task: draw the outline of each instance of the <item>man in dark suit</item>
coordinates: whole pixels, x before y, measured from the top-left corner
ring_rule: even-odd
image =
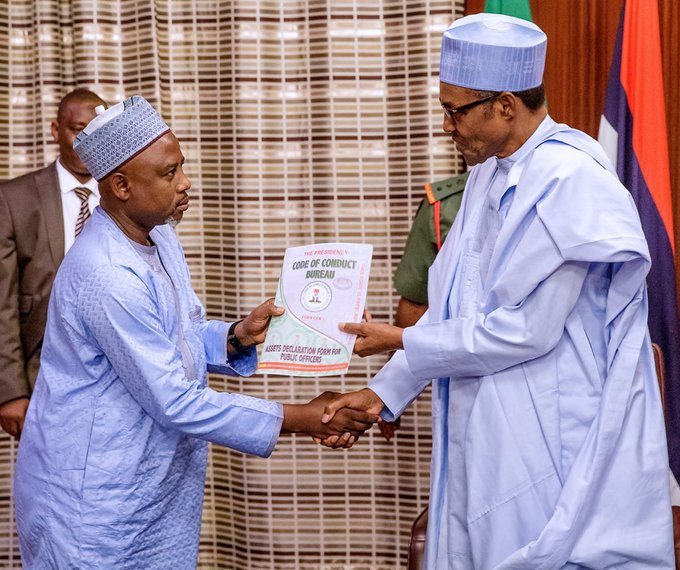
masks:
[[[56,120],[51,123],[52,137],[59,147],[59,158],[47,167],[0,184],[0,427],[15,438],[20,436],[29,400],[38,371],[50,293],[57,268],[98,201],[97,184],[72,148],[74,138],[95,115],[94,107],[106,104],[98,95],[83,88],[68,93],[60,102]]]

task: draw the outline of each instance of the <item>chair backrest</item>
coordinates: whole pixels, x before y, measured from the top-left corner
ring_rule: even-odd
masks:
[[[416,519],[412,525],[411,538],[409,546],[408,563],[407,570],[422,570],[424,567],[425,547],[425,543],[428,521],[428,507],[425,508]]]
[[[654,355],[656,370],[661,396],[661,400],[665,416],[665,370],[663,353],[659,345],[653,343],[652,346]],[[676,506],[672,506],[673,527],[674,541],[674,549],[676,561],[675,568],[680,570],[680,507]]]
[[[663,353],[659,345],[655,343],[652,343],[653,352],[654,356],[656,371],[660,389],[662,406],[665,414],[665,369],[664,362]]]

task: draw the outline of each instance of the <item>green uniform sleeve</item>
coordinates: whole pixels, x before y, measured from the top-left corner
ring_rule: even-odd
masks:
[[[436,238],[434,232],[433,211],[432,206],[423,200],[418,209],[408,236],[404,252],[394,276],[394,284],[399,295],[411,301],[422,304],[427,304],[427,281],[428,271],[435,258],[437,251]]]
[[[394,276],[394,282],[395,288],[399,295],[413,302],[421,304],[428,304],[427,289],[429,268],[433,263],[438,251],[434,220],[434,205],[423,199],[416,214],[408,237],[403,255]],[[440,226],[442,245],[446,238],[461,204],[465,182],[467,181],[468,173],[464,174],[432,184],[433,199],[440,204]]]

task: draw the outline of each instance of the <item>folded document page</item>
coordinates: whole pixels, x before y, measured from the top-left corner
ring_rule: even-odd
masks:
[[[326,376],[342,374],[348,369],[356,336],[339,331],[338,322],[361,322],[365,304],[372,252],[372,245],[345,243],[325,243],[286,249],[275,302],[286,309],[282,316],[272,318],[260,357],[258,369],[268,373],[301,376]]]

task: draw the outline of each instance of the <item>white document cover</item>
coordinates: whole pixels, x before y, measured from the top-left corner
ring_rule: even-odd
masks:
[[[276,294],[276,304],[285,308],[283,316],[272,318],[261,353],[258,368],[262,372],[295,376],[327,376],[343,374],[348,369],[356,336],[344,333],[338,329],[338,322],[360,322],[364,311],[372,253],[372,245],[347,243],[324,243],[305,246],[288,248],[285,253],[281,275]]]

